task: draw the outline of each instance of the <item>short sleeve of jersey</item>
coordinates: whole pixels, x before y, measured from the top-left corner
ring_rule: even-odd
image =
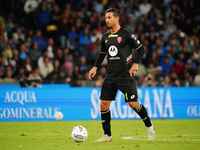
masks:
[[[101,48],[100,53],[105,54],[109,53],[108,52],[105,45],[106,41],[105,39],[105,35],[103,35],[101,41]]]
[[[129,33],[128,36],[128,40],[130,45],[136,50],[138,50],[142,45],[140,41],[140,40],[137,39],[134,35],[135,34]]]

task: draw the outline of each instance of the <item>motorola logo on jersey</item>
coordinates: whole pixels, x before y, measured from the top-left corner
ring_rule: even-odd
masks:
[[[113,57],[117,55],[118,51],[117,47],[113,45],[109,47],[108,51],[111,57],[112,55]]]

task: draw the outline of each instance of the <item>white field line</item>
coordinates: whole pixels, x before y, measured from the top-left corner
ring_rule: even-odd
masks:
[[[163,137],[171,137],[169,136],[173,137],[177,137],[181,138],[182,137],[186,137],[190,136],[195,137],[200,136],[200,134],[179,134],[175,135],[156,135],[155,140],[158,141],[186,141],[191,142],[189,141],[194,142],[200,142],[200,139],[172,139],[160,138]],[[146,138],[144,139],[143,137],[148,137],[146,136],[134,136],[136,137],[132,136],[128,136],[130,137],[122,137],[122,139],[135,140],[147,140]]]
[[[156,135],[156,137],[167,137],[172,136],[177,137],[181,136],[179,137],[192,136],[200,136],[200,134],[176,134],[174,135]],[[136,135],[135,137],[148,137],[146,136],[138,136]],[[134,137],[135,136],[128,136],[133,138]],[[125,136],[124,138],[126,138]]]
[[[60,135],[60,133],[0,133],[0,137],[2,135],[8,136],[7,135],[9,136],[10,134],[10,136],[15,135],[19,135],[23,136],[24,134],[24,136],[29,135],[45,135],[43,136],[50,135]],[[70,132],[69,134],[65,133],[61,133],[61,135],[70,135]]]
[[[200,142],[200,140],[194,139],[159,139],[155,138],[154,140],[159,141],[186,141],[191,142],[189,141],[194,142]],[[144,139],[140,138],[142,139],[138,138],[134,138],[128,137],[130,138],[126,137],[121,138],[123,139],[136,140],[142,140],[146,141],[148,139]]]

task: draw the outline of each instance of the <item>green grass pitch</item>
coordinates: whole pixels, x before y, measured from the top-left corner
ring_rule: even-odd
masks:
[[[0,122],[0,150],[73,150],[77,149],[84,150],[196,150],[200,149],[200,120],[198,119],[190,120],[153,120],[155,126],[156,138],[152,143],[147,140],[146,128],[141,120],[115,120],[111,121],[112,134],[114,141],[105,143],[96,143],[93,141],[99,138],[103,135],[103,133],[101,125],[101,121],[66,121],[44,122]],[[88,132],[88,136],[87,140],[81,143],[76,143],[71,139],[70,135],[72,128],[77,125],[81,125],[85,127]]]

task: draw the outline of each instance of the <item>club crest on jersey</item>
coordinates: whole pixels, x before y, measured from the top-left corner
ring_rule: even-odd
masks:
[[[119,43],[122,41],[122,37],[118,37],[117,40],[118,44]]]

